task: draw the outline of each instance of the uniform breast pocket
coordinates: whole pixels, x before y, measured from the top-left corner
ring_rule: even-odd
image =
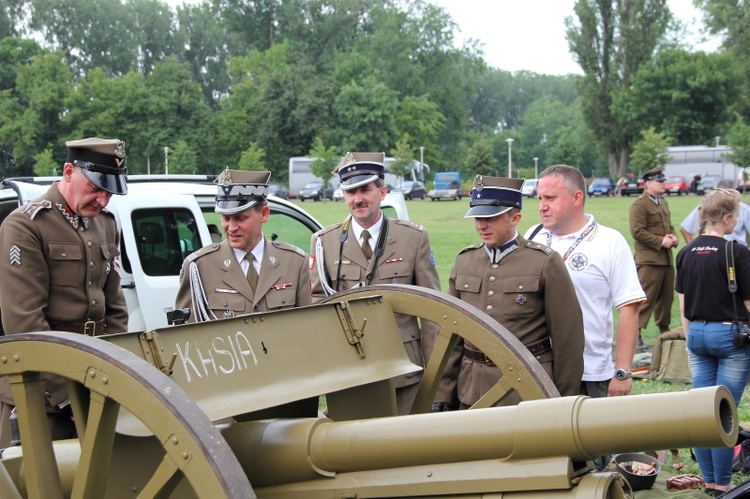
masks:
[[[85,276],[86,267],[83,261],[83,250],[80,244],[72,242],[70,243],[61,242],[59,243],[49,243],[48,247],[50,263],[50,285],[54,287],[80,287],[81,283]]]
[[[100,284],[103,286],[110,272],[114,270],[111,266],[114,258],[121,255],[117,246],[114,242],[104,242],[100,246],[103,264],[103,270],[99,278]]]
[[[207,297],[208,305],[209,309],[214,310],[231,311],[237,314],[250,312],[250,310],[245,310],[247,302],[244,296],[239,294],[223,293],[209,293]]]
[[[272,289],[268,291],[265,297],[267,307],[270,309],[278,309],[292,307],[296,304],[296,288],[277,289]]]
[[[413,271],[412,273],[411,265],[407,262],[399,261],[401,262],[386,262],[377,269],[378,282],[397,284],[411,284]]]
[[[540,299],[538,295],[540,288],[539,278],[535,276],[523,276],[507,278],[503,281],[503,310],[512,311],[512,315],[519,316],[527,315],[533,313]]]
[[[480,292],[482,278],[477,276],[457,275],[455,285],[458,292],[463,294],[464,293],[476,294]]]
[[[346,287],[350,288],[363,280],[362,275],[363,273],[361,267],[356,265],[342,264],[340,272],[341,279],[346,282]],[[337,270],[335,266],[331,275],[333,284],[335,289],[335,281],[337,274]]]

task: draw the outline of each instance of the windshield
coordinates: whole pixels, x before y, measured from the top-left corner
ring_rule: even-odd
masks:
[[[303,188],[308,189],[317,189],[322,187],[322,184],[320,183],[309,183]]]

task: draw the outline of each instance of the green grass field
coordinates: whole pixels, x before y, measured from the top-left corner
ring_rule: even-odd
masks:
[[[479,240],[473,226],[472,220],[463,218],[468,208],[468,202],[465,198],[460,201],[442,201],[436,202],[417,200],[407,201],[410,219],[425,226],[429,232],[443,289],[448,290],[448,278],[456,255],[462,248]],[[636,197],[587,198],[586,212],[594,215],[598,222],[616,229],[622,233],[633,249],[633,241],[629,230],[628,209]],[[335,223],[344,219],[348,212],[343,202],[298,202],[298,204],[324,225]],[[679,224],[700,201],[700,197],[694,195],[667,197],[675,230],[679,232]],[[519,233],[523,234],[528,228],[539,222],[539,200],[524,198],[522,211],[523,217],[518,227]],[[643,381],[634,381],[634,393],[647,393],[683,390],[686,386],[669,384],[651,380]],[[746,394],[739,407],[740,421],[750,422],[750,394]],[[652,320],[644,334],[644,341],[652,346],[658,335],[658,330]],[[672,312],[671,327],[680,327],[679,307],[675,296]],[[680,235],[680,244],[678,250],[684,246],[685,242]],[[750,195],[744,195],[744,202],[750,202]]]

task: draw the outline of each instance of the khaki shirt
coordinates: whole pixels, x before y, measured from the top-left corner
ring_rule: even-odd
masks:
[[[0,226],[0,304],[3,328],[6,334],[51,330],[48,322],[67,323],[106,320],[108,333],[126,332],[128,317],[125,299],[120,285],[119,264],[114,261],[120,254],[118,247],[118,233],[114,216],[106,211],[91,219],[83,219],[64,211],[65,201],[54,183],[44,195],[13,211]],[[67,392],[62,386],[50,390],[48,384],[45,388],[48,403],[55,406],[67,399]],[[13,404],[8,387],[6,382],[0,392],[0,399]]]
[[[183,264],[180,276],[181,281],[176,300],[176,308],[192,308],[188,322],[196,322],[196,317],[191,297],[191,264],[195,263],[206,297],[208,307],[217,319],[258,312],[277,310],[308,305],[312,302],[307,254],[296,246],[280,241],[270,241],[266,239],[264,253],[256,291],[253,291],[229,243],[225,241],[208,245],[190,255]]]
[[[366,281],[367,272],[373,272],[373,277],[369,284],[404,284],[420,286],[440,291],[440,283],[427,231],[421,225],[396,219],[387,219],[387,235],[382,254],[375,265],[375,256],[368,262],[362,251],[361,247],[350,231],[342,249],[340,240],[344,224],[340,223],[325,228],[312,235],[311,254],[314,260],[311,266],[312,289],[314,299],[318,300],[326,296],[321,281],[322,277],[335,290],[339,260],[341,263],[340,279],[339,291],[352,288]],[[396,313],[396,319],[405,348],[411,362],[422,367],[425,365],[422,338],[423,332],[433,337],[436,331],[434,323],[422,331],[416,318]],[[397,388],[417,383],[421,380],[421,372],[401,377],[396,381]],[[319,239],[323,253],[325,275],[320,276],[316,247]]]
[[[673,265],[672,248],[662,248],[663,237],[668,234],[676,234],[671,222],[671,216],[667,202],[664,198],[659,199],[661,204],[657,205],[644,193],[634,201],[630,208],[629,215],[630,230],[635,242],[635,258],[636,264],[655,265]]]
[[[498,321],[526,346],[550,337],[552,350],[536,357],[563,396],[579,394],[583,370],[584,333],[582,312],[570,277],[560,256],[546,246],[526,240],[519,236],[517,249],[509,253],[497,264],[492,264],[483,242],[465,248],[458,254],[450,276],[450,294],[480,309]],[[460,354],[453,354],[435,401],[450,402],[457,396],[463,405],[471,406],[498,381],[502,374],[498,367],[485,363],[475,362]],[[463,352],[464,343],[460,340],[456,351]],[[479,349],[467,343],[468,348]]]

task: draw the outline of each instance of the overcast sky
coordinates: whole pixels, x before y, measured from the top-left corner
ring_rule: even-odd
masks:
[[[456,34],[456,39],[459,43],[468,38],[482,41],[486,62],[493,67],[510,71],[527,70],[543,74],[583,74],[569,53],[565,33],[564,18],[573,15],[574,0],[428,0],[445,8],[462,31]],[[703,36],[700,32],[702,13],[692,5],[692,0],[668,0],[668,4],[673,13],[687,25],[690,32],[689,42],[694,48],[709,51],[718,48],[719,40],[714,39],[701,43]],[[168,4],[174,6],[186,3],[196,3],[201,0],[165,0]]]
[[[484,43],[485,60],[493,67],[510,71],[527,70],[544,74],[582,74],[581,70],[570,55],[565,37],[564,17],[573,15],[574,0],[430,0],[435,4],[442,6],[449,12],[462,31],[456,35],[458,41],[468,38],[477,39]],[[697,42],[704,36],[700,34],[702,13],[692,5],[692,0],[668,0],[668,4],[673,13],[691,29],[691,46],[708,51],[717,49],[719,41],[714,39],[702,44]]]

